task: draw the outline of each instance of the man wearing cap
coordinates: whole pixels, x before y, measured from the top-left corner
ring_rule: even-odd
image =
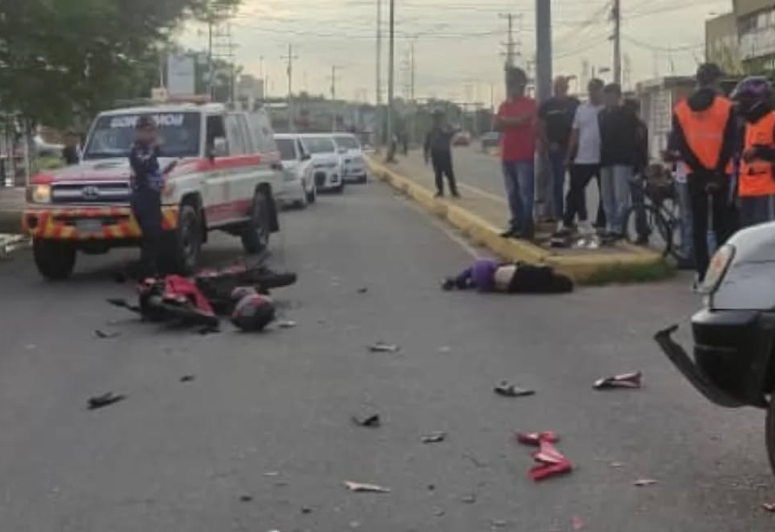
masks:
[[[560,220],[564,214],[563,201],[565,178],[565,158],[571,134],[573,122],[576,110],[580,103],[578,99],[568,95],[569,79],[560,75],[554,82],[554,96],[546,100],[539,108],[540,126],[540,147],[543,155],[549,163],[548,167],[551,175],[550,187],[551,207],[550,213],[553,220]]]
[[[162,232],[161,196],[164,185],[164,173],[170,171],[172,167],[162,170],[159,163],[160,149],[157,126],[153,118],[149,116],[140,116],[135,124],[136,136],[129,155],[129,160],[132,172],[131,187],[132,187],[131,202],[132,212],[142,232],[140,267],[138,273],[140,278],[151,277],[158,274],[158,262]]]
[[[693,246],[699,283],[704,279],[709,264],[708,235],[708,215],[712,214],[712,224],[718,246],[722,245],[730,235],[731,229],[729,218],[730,208],[729,204],[730,168],[736,143],[736,129],[732,102],[721,94],[720,81],[723,75],[717,64],[708,63],[700,66],[697,73],[698,88],[691,96],[676,105],[673,116],[674,141],[681,160],[686,164],[693,225]]]
[[[444,112],[436,109],[433,113],[433,125],[426,137],[424,145],[424,155],[426,164],[430,161],[433,167],[437,192],[435,197],[444,197],[444,177],[446,176],[452,196],[459,197],[452,161],[451,144],[455,132],[446,124]]]

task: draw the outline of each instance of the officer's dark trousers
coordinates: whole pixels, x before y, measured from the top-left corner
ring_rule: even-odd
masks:
[[[729,184],[728,179],[716,179],[712,188],[708,189],[708,177],[698,174],[688,176],[688,182],[692,214],[693,236],[693,246],[697,271],[700,281],[704,280],[710,262],[708,244],[709,214],[711,219],[712,227],[718,247],[722,246],[731,235],[732,227],[730,217],[729,192]]]
[[[443,179],[446,175],[450,190],[453,194],[457,192],[457,186],[453,168],[451,152],[446,151],[431,152],[431,159],[435,176],[435,181],[437,192],[443,194],[444,190],[444,184]]]
[[[158,260],[160,251],[162,232],[161,193],[148,187],[133,191],[131,199],[131,206],[134,216],[142,230],[141,254],[139,272],[140,278],[158,275]]]

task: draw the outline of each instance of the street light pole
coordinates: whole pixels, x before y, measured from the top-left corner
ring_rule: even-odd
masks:
[[[393,141],[394,133],[394,122],[393,118],[394,104],[394,66],[395,44],[395,0],[390,0],[389,7],[389,35],[388,96],[387,123],[387,137],[388,148],[386,160],[391,163],[394,159]]]
[[[536,14],[536,95],[539,102],[543,102],[551,96],[552,74],[552,48],[551,25],[551,0],[536,0],[535,4]],[[536,204],[540,213],[548,214],[547,206],[552,196],[548,191],[551,184],[551,178],[548,174],[548,169],[540,155],[536,160],[536,176],[537,184],[536,189],[537,193]]]
[[[381,145],[382,127],[381,113],[382,101],[382,81],[381,77],[382,71],[382,0],[377,0],[377,16],[376,39],[376,104],[374,140],[376,150],[379,151]]]

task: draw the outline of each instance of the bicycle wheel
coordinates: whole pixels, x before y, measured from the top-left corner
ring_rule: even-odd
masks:
[[[642,218],[639,223],[639,208],[631,207],[626,211],[624,219],[624,235],[629,243],[661,252],[665,256],[671,253],[673,246],[673,232],[660,211],[654,205],[648,204],[642,207]]]

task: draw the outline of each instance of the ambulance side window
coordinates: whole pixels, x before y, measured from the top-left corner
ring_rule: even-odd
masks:
[[[208,156],[224,157],[230,155],[229,145],[222,115],[218,115],[207,116],[206,133],[206,149]]]
[[[246,144],[246,141],[243,130],[237,116],[232,114],[226,117],[226,126],[227,134],[230,150],[230,155],[234,156],[239,155],[244,155],[248,153],[248,148]]]

